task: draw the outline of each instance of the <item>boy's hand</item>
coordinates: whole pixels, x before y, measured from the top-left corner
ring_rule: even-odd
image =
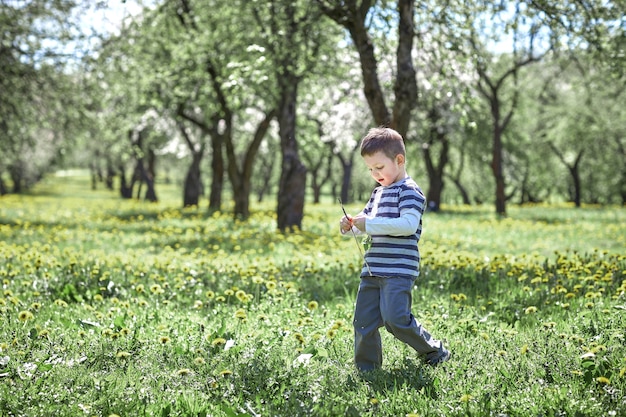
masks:
[[[352,218],[347,216],[345,216],[341,218],[340,223],[340,228],[341,232],[345,234],[346,233],[351,230],[351,229],[353,225]]]
[[[366,216],[361,214],[351,218],[351,222],[353,226],[354,226],[362,232],[365,232],[366,226]]]

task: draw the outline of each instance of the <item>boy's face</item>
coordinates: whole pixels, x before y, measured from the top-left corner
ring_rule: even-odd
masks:
[[[368,167],[373,179],[383,186],[388,186],[402,179],[406,176],[405,167],[405,157],[401,154],[396,155],[396,157],[392,159],[387,156],[384,152],[380,151],[370,155],[364,155],[363,158],[366,165]]]

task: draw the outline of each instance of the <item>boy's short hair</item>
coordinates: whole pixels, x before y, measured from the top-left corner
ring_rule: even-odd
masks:
[[[363,138],[361,142],[360,149],[361,156],[372,155],[380,151],[382,151],[385,155],[391,159],[394,159],[398,154],[405,155],[405,147],[403,138],[398,132],[390,128],[384,127],[377,127],[369,130],[367,134]]]

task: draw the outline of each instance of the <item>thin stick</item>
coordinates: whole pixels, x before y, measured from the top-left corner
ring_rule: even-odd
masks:
[[[359,250],[359,252],[362,258],[370,276],[374,276],[373,275],[367,262],[362,248],[360,243],[359,242],[355,232],[353,228],[351,228],[351,231],[353,235],[356,244]],[[342,200],[338,198],[341,208],[346,218],[352,222],[351,218],[348,215],[343,205]]]

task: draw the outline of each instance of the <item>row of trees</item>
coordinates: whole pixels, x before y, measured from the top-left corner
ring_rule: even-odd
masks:
[[[372,187],[366,180],[353,176],[359,139],[371,125],[389,125],[405,136],[413,175],[420,179],[435,209],[443,200],[467,203],[493,201],[497,214],[505,215],[507,201],[528,202],[564,198],[577,203],[626,203],[626,115],[624,111],[624,8],[620,4],[545,2],[430,1],[318,0],[172,0],[154,1],[138,15],[123,21],[119,32],[102,35],[89,54],[66,57],[63,38],[56,37],[53,51],[31,41],[51,38],[50,33],[63,33],[75,46],[86,37],[73,22],[77,5],[74,1],[31,0],[23,3],[2,2],[2,20],[16,30],[4,32],[0,49],[2,137],[0,141],[0,193],[9,192],[1,174],[7,173],[15,191],[37,179],[48,168],[63,160],[67,149],[74,149],[72,163],[81,160],[112,187],[117,176],[122,196],[157,200],[156,176],[186,164],[182,182],[183,205],[200,205],[202,196],[208,194],[209,210],[221,210],[225,188],[233,194],[235,216],[248,217],[252,190],[261,197],[276,183],[278,228],[284,230],[301,226],[308,180],[315,202],[325,188],[347,201]]]

